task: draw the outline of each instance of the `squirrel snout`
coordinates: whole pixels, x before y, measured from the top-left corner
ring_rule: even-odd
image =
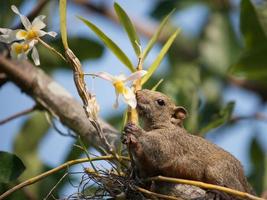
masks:
[[[144,93],[144,90],[138,90],[137,92],[136,90],[136,95],[137,103],[141,103],[145,104],[148,103],[147,97],[148,98]]]

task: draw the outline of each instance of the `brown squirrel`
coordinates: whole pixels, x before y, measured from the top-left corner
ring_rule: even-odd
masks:
[[[181,178],[200,181],[212,184],[223,186],[244,192],[253,193],[251,186],[247,182],[241,163],[232,155],[226,151],[212,143],[201,137],[190,134],[183,128],[182,123],[188,113],[182,106],[176,106],[170,98],[161,93],[145,89],[136,92],[137,104],[137,111],[144,124],[144,130],[133,123],[128,123],[124,129],[125,135],[125,144],[128,144],[133,155],[133,159],[137,169],[140,178],[145,178],[160,175],[170,177]]]

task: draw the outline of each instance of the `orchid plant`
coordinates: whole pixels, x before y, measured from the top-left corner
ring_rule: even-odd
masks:
[[[118,17],[128,36],[137,57],[138,63],[137,67],[135,67],[126,54],[120,49],[116,43],[111,40],[108,36],[95,25],[82,17],[79,17],[105,44],[131,72],[129,76],[123,75],[114,76],[106,72],[99,72],[94,74],[94,75],[110,82],[114,86],[116,98],[115,99],[114,107],[117,108],[119,104],[119,96],[123,97],[124,102],[130,106],[133,110],[137,104],[134,92],[138,87],[140,89],[143,84],[148,80],[158,67],[169,48],[173,42],[179,31],[180,30],[175,31],[166,42],[156,59],[147,70],[143,70],[143,64],[146,57],[156,42],[164,26],[167,22],[170,16],[169,15],[164,19],[144,50],[143,52],[140,42],[140,40],[130,19],[124,10],[115,2],[114,8]],[[18,29],[14,30],[6,28],[0,28],[0,42],[11,44],[10,51],[11,58],[20,60],[27,59],[30,52],[35,65],[40,65],[40,61],[38,52],[36,46],[38,42],[44,43],[40,38],[47,35],[54,37],[58,34],[52,31],[48,32],[42,30],[47,26],[44,22],[45,16],[41,15],[34,18],[32,22],[24,15],[20,13],[19,9],[13,4],[11,8],[13,12],[19,16],[24,29]],[[61,0],[60,3],[61,21],[61,31],[62,39],[65,49],[68,49],[66,27],[66,21],[64,18],[66,11],[63,5],[66,4],[66,0]],[[88,106],[89,112],[95,119],[99,109],[99,107],[93,94],[92,96],[87,104],[91,104]],[[135,83],[134,88],[130,86],[126,86],[126,83]],[[59,53],[57,52],[64,60],[68,60]],[[45,43],[45,46],[53,50],[49,45]]]

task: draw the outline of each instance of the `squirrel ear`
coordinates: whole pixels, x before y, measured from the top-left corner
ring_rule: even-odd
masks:
[[[176,106],[178,107],[175,107],[174,112],[174,116],[176,119],[180,119],[182,122],[187,116],[187,111],[184,107],[180,106]]]

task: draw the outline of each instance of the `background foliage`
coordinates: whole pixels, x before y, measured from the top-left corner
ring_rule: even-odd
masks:
[[[248,0],[236,1],[174,0],[159,0],[153,2],[152,6],[147,14],[158,22],[172,10],[176,9],[172,15],[170,22],[164,30],[160,42],[164,44],[169,33],[176,25],[176,16],[191,9],[199,6],[207,10],[206,14],[202,16],[202,24],[195,24],[200,31],[196,34],[189,34],[183,33],[178,36],[168,53],[167,60],[163,65],[164,70],[154,76],[145,84],[145,88],[152,88],[161,78],[165,79],[158,89],[176,100],[177,104],[182,105],[189,111],[190,115],[186,122],[185,127],[192,133],[204,136],[209,135],[214,136],[227,133],[228,128],[239,125],[236,131],[241,131],[242,122],[251,123],[259,118],[255,115],[237,116],[233,114],[236,105],[233,101],[226,102],[224,96],[226,90],[233,87],[250,92],[259,98],[261,105],[256,108],[254,113],[260,113],[266,104],[267,94],[267,4],[263,1],[252,2]],[[17,182],[29,178],[50,168],[38,156],[38,149],[40,142],[48,133],[50,126],[47,122],[43,113],[39,112],[29,116],[22,126],[13,143],[13,152],[21,159],[23,164],[15,156],[8,153],[0,152],[0,193]],[[251,162],[251,168],[248,175],[250,182],[259,194],[267,187],[267,174],[266,163],[267,157],[262,144],[256,134],[259,127],[254,123],[255,131],[249,144],[248,154]],[[81,61],[87,61],[91,59],[105,59],[104,46],[100,41],[86,35],[70,35],[69,44]],[[40,46],[41,68],[52,75],[69,69],[61,60]],[[57,174],[31,187],[28,191],[38,198],[44,197],[57,182],[62,174]],[[6,27],[13,23],[13,15],[10,9],[10,4],[24,5],[27,0],[11,1],[3,0],[0,7],[0,27]],[[1,168],[2,159],[7,160],[5,168],[16,165],[18,172],[22,172],[26,165],[26,170],[18,180],[14,181],[18,174],[13,174],[10,170],[4,178]],[[91,15],[99,14],[110,20],[101,10],[110,9],[104,1],[97,4],[89,3],[99,10],[92,9]],[[117,128],[121,129],[122,113],[113,112],[114,114],[107,116],[108,120]],[[62,161],[80,157],[83,153],[72,145],[72,149],[66,148],[68,155]],[[42,13],[53,18],[53,14],[48,10],[58,5],[51,1],[45,8]],[[9,199],[21,199],[23,195],[27,198],[28,192],[18,192]],[[51,41],[51,45],[59,49],[63,49],[59,39]],[[53,194],[57,196],[68,180],[64,180]],[[84,6],[73,1],[68,7]],[[147,35],[140,33],[137,28],[137,34],[147,37]],[[267,118],[261,117],[266,122]],[[109,35],[108,29],[105,34]],[[3,48],[0,43],[0,50]],[[13,156],[15,160],[11,162]]]

